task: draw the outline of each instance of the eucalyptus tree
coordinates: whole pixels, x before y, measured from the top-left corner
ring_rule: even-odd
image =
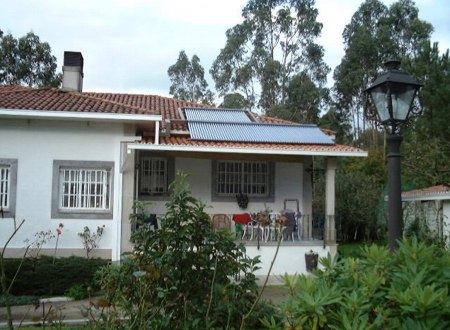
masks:
[[[238,93],[230,93],[225,95],[224,96],[223,101],[219,106],[219,108],[226,108],[231,109],[229,108],[236,109],[241,109],[248,108],[247,100],[246,99],[242,94]]]
[[[273,107],[285,104],[288,98],[289,85],[294,76],[301,74],[308,76],[310,81],[320,87],[324,85],[329,68],[323,61],[324,49],[314,41],[319,37],[322,29],[322,24],[317,21],[318,11],[315,7],[315,0],[249,0],[242,12],[243,22],[229,29],[226,33],[226,43],[213,63],[210,72],[215,82],[216,88],[220,95],[238,92],[245,96],[249,105],[258,107],[266,112]]]
[[[213,101],[213,93],[208,88],[208,84],[204,76],[204,69],[200,63],[200,60],[198,56],[194,54],[190,61],[184,50],[181,50],[179,54],[178,58],[175,64],[171,65],[168,70],[168,74],[172,84],[169,93],[179,99],[197,103],[211,104]]]
[[[433,29],[432,25],[420,19],[418,10],[413,1],[407,0],[401,0],[392,4],[389,8],[378,0],[365,0],[353,15],[350,23],[346,25],[343,34],[345,54],[340,63],[334,71],[334,77],[335,83],[334,88],[335,96],[339,109],[353,125],[355,138],[357,138],[360,131],[366,128],[362,112],[364,100],[364,90],[376,77],[382,69],[382,62],[392,58],[408,58],[416,56],[419,45],[429,40]]]
[[[310,78],[307,74],[302,73],[292,77],[287,87],[286,93],[287,95],[286,99],[283,104],[273,106],[267,111],[267,115],[276,117],[296,122],[307,123],[318,123],[321,106],[322,101],[327,100],[328,96],[328,89],[324,88],[319,88]]]
[[[0,29],[0,83],[7,84],[17,84],[32,87],[57,87],[61,84],[62,78],[61,74],[56,74],[57,62],[56,57],[51,54],[51,46],[46,42],[41,42],[39,37],[32,32],[27,33],[26,35],[18,39],[14,38],[12,34],[4,34]]]
[[[421,94],[424,113],[414,121],[414,129],[406,132],[404,141],[403,164],[405,169],[404,174],[406,179],[412,186],[419,187],[450,183],[450,132],[449,128],[450,116],[450,64],[449,49],[441,53],[437,44],[425,43],[418,50],[417,54],[413,59],[405,61],[404,69],[415,76],[424,85]]]

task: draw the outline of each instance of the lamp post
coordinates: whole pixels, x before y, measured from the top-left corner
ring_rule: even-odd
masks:
[[[407,124],[410,118],[420,115],[422,110],[420,105],[415,104],[415,99],[422,85],[407,73],[399,69],[400,61],[390,61],[385,63],[387,70],[380,75],[365,91],[368,95],[374,107],[366,107],[366,113],[369,117],[373,118],[384,127],[388,134],[386,138],[387,145],[388,175],[388,187],[389,191],[388,198],[389,209],[388,226],[389,247],[392,252],[397,249],[397,240],[402,238],[403,227],[401,193],[401,160],[400,147],[402,140],[401,131],[401,127]]]

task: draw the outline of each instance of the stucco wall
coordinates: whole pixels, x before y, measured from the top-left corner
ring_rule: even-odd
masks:
[[[16,221],[26,220],[24,225],[11,242],[9,246],[11,250],[18,249],[25,246],[24,240],[34,241],[36,232],[51,230],[55,233],[60,222],[64,224],[63,232],[59,239],[58,249],[71,249],[75,253],[83,253],[82,243],[77,234],[83,230],[84,226],[89,226],[93,231],[99,226],[105,225],[105,230],[100,242],[100,249],[105,250],[111,250],[114,242],[117,238],[114,230],[119,222],[120,196],[121,181],[119,177],[120,159],[120,142],[124,134],[124,126],[119,124],[104,124],[96,122],[70,122],[35,120],[12,120],[0,119],[0,158],[12,158],[18,160],[16,209]],[[92,219],[51,219],[52,184],[53,160],[101,161],[114,163],[113,179],[114,183],[113,218],[100,220]],[[0,219],[0,244],[2,247],[13,228],[13,219]],[[57,240],[53,240],[43,248],[52,251]],[[111,251],[107,254],[111,257]],[[61,253],[67,254],[67,251]]]
[[[443,227],[444,236],[448,237],[447,238],[447,242],[449,247],[450,245],[450,200],[444,200],[443,203],[443,223],[444,229]]]
[[[240,209],[235,201],[231,202],[213,202],[211,198],[212,194],[211,176],[211,160],[194,158],[181,158],[177,157],[175,160],[175,168],[190,174],[189,181],[193,195],[203,201],[209,206],[207,212],[212,214],[219,213],[230,214],[248,212],[252,213],[264,210],[266,206],[275,212],[284,209],[284,199],[298,199],[300,211],[303,211],[304,203],[311,203],[310,199],[307,202],[303,197],[303,167],[301,163],[293,163],[277,162],[275,165],[275,198],[273,202],[264,203],[252,201],[251,196],[249,203],[248,208],[244,210]],[[165,201],[153,201],[151,207],[151,212],[159,214],[165,213]],[[288,202],[286,207],[296,208],[296,204],[292,202]]]
[[[210,214],[217,214],[222,213],[230,215],[237,213],[249,212],[253,213],[261,211],[267,207],[274,211],[279,211],[283,209],[285,199],[298,199],[299,203],[299,209],[303,212],[305,205],[312,205],[311,194],[304,198],[303,175],[304,172],[302,163],[287,162],[275,162],[275,184],[274,201],[266,203],[252,201],[251,198],[247,209],[243,210],[238,207],[237,202],[220,202],[212,201],[212,172],[212,161],[208,159],[183,157],[175,157],[175,170],[181,170],[190,175],[188,180],[191,186],[191,190],[194,196],[200,199],[207,204],[206,212]],[[125,171],[123,176],[124,188],[124,197],[122,223],[122,252],[127,252],[131,250],[132,246],[129,241],[131,225],[128,218],[131,210],[133,191],[130,187],[134,179],[134,163],[130,162]],[[166,200],[153,200],[148,208],[149,212],[157,214],[165,214],[166,208]],[[294,209],[297,207],[295,202],[290,201],[285,206]]]
[[[269,282],[271,284],[283,284],[282,276],[286,274],[292,275],[295,274],[304,274],[308,273],[306,266],[305,255],[311,251],[318,254],[319,259],[325,257],[329,254],[333,255],[333,249],[329,245],[324,248],[321,244],[311,241],[303,243],[306,245],[289,245],[282,242],[275,259],[275,255],[277,246],[275,244],[268,246],[260,246],[259,251],[256,245],[246,246],[246,252],[248,256],[253,257],[259,256],[261,262],[259,265],[260,269],[255,272],[255,274],[260,281],[264,281],[265,277],[269,274],[269,270],[272,262],[274,259],[274,263],[270,273]]]

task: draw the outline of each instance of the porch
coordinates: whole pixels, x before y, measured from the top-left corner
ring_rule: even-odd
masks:
[[[168,185],[174,178],[177,169],[191,174],[188,179],[193,195],[204,202],[208,206],[206,210],[210,215],[213,228],[226,228],[235,234],[236,240],[245,244],[248,255],[252,257],[260,256],[261,264],[257,275],[263,277],[267,274],[277,247],[277,238],[285,234],[277,259],[270,274],[280,275],[306,272],[305,253],[312,250],[322,256],[335,252],[334,196],[334,181],[336,165],[336,157],[326,157],[325,218],[320,221],[313,219],[312,197],[312,179],[313,157],[308,155],[298,155],[246,154],[242,153],[229,155],[217,153],[192,151],[183,153],[151,150],[155,145],[139,145],[129,153],[123,168],[124,177],[123,182],[124,192],[123,219],[128,219],[133,200],[151,203],[145,212],[154,214],[160,222],[166,211],[166,203],[170,198]],[[296,222],[291,229],[275,223],[282,210],[293,210]],[[132,229],[128,221],[124,220],[122,224],[122,237],[130,237]],[[257,220],[258,213],[270,213],[270,224],[263,224]],[[245,223],[240,223],[235,217],[241,214],[248,214],[251,219]],[[122,240],[122,251],[129,251],[133,248],[130,241]],[[224,219],[223,225],[215,225],[213,219],[219,215]],[[242,193],[247,203],[242,206],[238,197]],[[243,149],[238,152],[249,152]]]
[[[271,224],[263,225],[257,221],[254,215],[248,214],[252,222],[244,225],[232,219],[237,219],[236,214],[210,214],[211,230],[229,230],[235,238],[236,244],[241,243],[245,245],[247,255],[252,258],[260,257],[259,269],[254,272],[261,285],[270,271],[269,284],[274,285],[283,284],[282,278],[283,274],[308,273],[305,255],[311,253],[317,254],[319,258],[325,257],[329,254],[334,255],[336,251],[335,228],[335,219],[333,215],[323,218],[314,217],[310,215],[295,216],[296,222],[292,232],[287,235],[285,226],[281,225],[276,222],[278,214],[274,213]],[[148,222],[151,229],[161,228],[164,214],[157,215],[153,214]]]

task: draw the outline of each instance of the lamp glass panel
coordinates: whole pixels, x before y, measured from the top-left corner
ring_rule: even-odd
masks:
[[[389,109],[388,108],[387,95],[387,91],[385,87],[386,86],[378,86],[374,88],[370,91],[370,92],[378,114],[379,118],[381,122],[384,122],[390,119]]]
[[[393,112],[393,118],[400,121],[407,121],[411,104],[415,95],[416,87],[409,85],[395,85],[391,87],[392,102]]]

